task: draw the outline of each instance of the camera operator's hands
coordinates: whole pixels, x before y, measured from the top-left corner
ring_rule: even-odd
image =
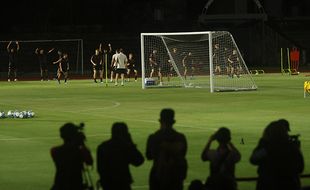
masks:
[[[209,141],[210,143],[215,140],[216,140],[216,133],[215,133],[209,137]]]

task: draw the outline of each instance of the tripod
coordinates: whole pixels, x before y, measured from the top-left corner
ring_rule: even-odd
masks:
[[[83,189],[86,190],[94,190],[94,187],[92,179],[89,168],[88,167],[84,165],[83,172],[82,170],[83,176]]]

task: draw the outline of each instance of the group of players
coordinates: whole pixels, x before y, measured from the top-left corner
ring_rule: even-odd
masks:
[[[179,54],[178,49],[176,48],[172,48],[171,57],[168,54],[166,60],[166,66],[163,64],[161,64],[161,60],[159,59],[157,50],[156,49],[151,52],[149,56],[148,60],[150,71],[149,78],[153,78],[153,77],[156,73],[159,80],[159,85],[162,85],[163,79],[163,74],[167,74],[167,80],[170,81],[170,78],[176,74],[176,72],[182,72],[184,79],[187,79],[188,72],[190,72],[190,75],[192,79],[197,66],[191,52]],[[166,73],[163,73],[163,67],[169,67],[166,71]],[[177,68],[183,68],[182,70],[176,69]],[[179,66],[181,63],[182,67]]]
[[[173,47],[170,55],[167,55],[167,58],[160,58],[156,49],[155,49],[150,53],[148,58],[149,74],[150,79],[157,74],[159,85],[162,85],[163,79],[163,75],[166,75],[169,83],[171,77],[176,75],[178,71],[180,76],[181,74],[186,81],[188,74],[192,80],[194,76],[199,70],[204,65],[201,60],[198,60],[197,56],[195,57],[192,52],[185,52],[179,53],[177,47]],[[214,70],[213,75],[226,75],[231,78],[235,76],[240,77],[242,72],[242,68],[239,56],[237,50],[233,49],[225,48],[221,51],[218,43],[215,43],[213,50],[213,60]],[[166,60],[162,61],[161,59]]]
[[[127,81],[129,81],[132,71],[134,74],[135,81],[137,81],[138,73],[137,67],[133,53],[128,53],[128,58],[123,52],[122,48],[116,50],[112,56],[113,51],[112,50],[111,44],[108,44],[108,49],[103,49],[102,44],[100,44],[98,49],[95,50],[95,54],[91,56],[90,62],[91,62],[93,69],[93,79],[97,84],[97,75],[99,75],[100,81],[103,84],[103,79],[104,71],[106,71],[106,78],[109,71],[110,75],[110,82],[115,81],[115,85],[118,86],[118,77],[121,76],[121,85],[124,85],[124,81],[125,73],[127,76]],[[41,81],[49,80],[49,71],[48,67],[50,62],[56,67],[56,76],[54,77],[60,85],[61,78],[64,78],[64,83],[67,84],[68,76],[70,68],[68,53],[64,51],[57,50],[54,48],[49,49],[41,48],[36,48],[34,52],[37,57],[38,62],[40,70]],[[13,81],[11,80],[17,81],[18,61],[18,53],[20,49],[20,45],[18,41],[10,41],[7,47],[8,54],[9,58],[8,73],[8,82]],[[48,59],[48,57],[52,57],[52,60]]]
[[[115,82],[115,86],[118,86],[118,81],[119,75],[121,78],[121,84],[123,87],[125,79],[125,74],[127,77],[127,82],[128,80],[129,82],[132,71],[134,74],[135,82],[137,82],[138,72],[136,62],[133,53],[129,53],[128,56],[124,54],[124,52],[122,48],[116,49],[114,55],[112,49],[111,44],[108,44],[108,50],[102,48],[102,44],[100,44],[98,49],[95,49],[95,54],[92,55],[90,61],[92,65],[93,69],[93,78],[95,83],[97,83],[97,79],[99,74],[100,82],[101,83],[103,83],[104,74],[104,70],[106,75],[106,80],[107,78],[108,73],[110,73],[110,82]],[[114,76],[115,74],[115,78],[113,78]]]
[[[43,48],[36,48],[34,53],[36,54],[40,68],[40,71],[41,81],[45,80],[49,80],[48,63],[48,54],[49,54],[56,52],[56,53],[57,55],[51,63],[57,67],[56,76],[55,78],[59,81],[57,82],[60,83],[61,76],[62,77],[64,77],[65,84],[67,83],[69,67],[69,63],[68,54],[67,52],[61,52],[60,50],[56,51],[55,48],[50,49],[47,51]],[[17,41],[13,42],[11,40],[7,46],[7,49],[9,58],[8,73],[8,83],[12,80],[16,81],[18,80],[17,76],[18,66],[18,55],[20,48],[19,42]]]
[[[108,72],[110,75],[110,82],[115,82],[116,87],[118,84],[118,78],[121,77],[121,85],[125,85],[124,84],[126,74],[128,82],[133,71],[135,80],[137,82],[138,72],[134,54],[129,52],[128,57],[124,53],[122,48],[116,49],[114,54],[110,43],[108,44],[107,49],[103,48],[101,43],[89,60],[93,69],[93,79],[96,84],[99,77],[101,83],[103,83],[103,78],[107,78]],[[189,74],[191,79],[192,79],[199,65],[195,59],[192,52],[183,53],[179,53],[177,48],[173,47],[170,55],[167,55],[165,66],[161,62],[156,49],[151,52],[148,58],[148,62],[150,70],[149,77],[151,78],[157,75],[160,85],[162,85],[163,79],[163,74],[167,75],[168,80],[178,72],[186,79]],[[69,62],[68,53],[55,50],[55,48],[48,49],[40,48],[36,48],[35,50],[40,68],[41,81],[49,79],[48,66],[48,55],[52,53],[54,58],[51,62],[56,68],[56,75],[55,77],[60,84],[60,80],[63,76],[65,84],[67,83],[68,75],[70,69]],[[225,74],[225,68],[222,68],[223,62],[225,63],[226,73],[229,77],[239,76],[242,71],[242,68],[238,54],[236,49],[229,50],[227,47],[220,51],[219,43],[215,43],[213,50],[214,74],[218,75]],[[17,40],[14,44],[11,40],[7,46],[9,58],[8,77],[9,82],[12,80],[17,81],[17,73],[18,63],[17,59],[20,46]],[[163,70],[163,67],[168,67],[168,68]]]
[[[224,48],[223,50],[220,50],[220,47],[218,43],[217,42],[214,46],[213,51],[213,63],[215,67],[214,70],[214,74],[218,75],[225,74],[223,71],[224,70],[221,66],[222,64],[220,63],[224,63],[226,70],[226,74],[230,77],[232,78],[235,76],[240,77],[243,70],[237,50],[235,49],[233,49],[231,50],[225,47]]]

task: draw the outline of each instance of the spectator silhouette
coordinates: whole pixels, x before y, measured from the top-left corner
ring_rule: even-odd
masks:
[[[242,158],[239,152],[231,142],[231,137],[230,130],[225,127],[220,127],[217,132],[210,137],[208,142],[202,153],[201,157],[203,161],[210,161],[210,174],[206,181],[206,188],[209,190],[233,190],[237,189],[237,184],[235,180],[235,164]],[[216,149],[211,149],[211,145],[216,139],[219,145]]]
[[[178,132],[172,127],[175,122],[174,117],[174,110],[170,109],[163,109],[160,114],[160,129],[155,132],[148,137],[146,151],[146,156],[148,160],[153,160],[153,165],[150,172],[149,184],[150,190],[183,190],[183,182],[186,177],[187,171],[187,162],[185,157],[187,150],[187,142],[185,136],[181,133]]]
[[[304,163],[303,156],[300,149],[300,143],[296,136],[289,136],[288,131],[290,130],[288,120],[283,119],[271,122],[265,129],[262,137],[259,141],[258,145],[254,150],[250,158],[251,163],[258,166],[258,178],[256,188],[258,190],[295,190],[300,189],[300,183],[299,174],[303,172],[304,167]]]
[[[64,142],[63,145],[58,146],[51,148],[51,155],[55,164],[56,168],[56,173],[52,190],[83,190],[83,174],[84,164],[89,165],[93,165],[93,160],[90,152],[86,146],[85,146],[84,142],[86,138],[84,134],[81,130],[84,125],[77,126],[72,123],[65,123],[60,129],[60,135]]]
[[[104,190],[131,190],[131,184],[133,181],[132,177],[130,173],[129,166],[131,164],[135,166],[139,166],[144,163],[144,159],[142,153],[138,150],[132,140],[126,124],[124,123],[114,123],[112,127],[112,138],[104,142],[98,146],[97,151],[97,170],[99,174],[100,178],[100,183]]]

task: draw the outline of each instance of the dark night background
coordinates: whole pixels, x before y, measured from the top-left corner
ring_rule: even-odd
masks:
[[[255,0],[214,0],[208,9],[204,11],[207,0],[89,0],[10,0],[0,7],[1,26],[0,40],[4,41],[17,39],[22,40],[55,39],[80,38],[84,40],[85,56],[87,60],[99,42],[110,43],[115,47],[120,46],[135,51],[139,55],[140,32],[202,31],[217,30],[226,30],[232,33],[243,54],[248,67],[279,67],[279,47],[290,47],[294,45],[301,48],[303,59],[301,64],[306,67],[308,63],[306,57],[310,44],[310,10],[310,0],[259,0],[264,8],[259,8]],[[6,72],[7,66],[5,47],[8,44],[1,42],[0,72]]]

